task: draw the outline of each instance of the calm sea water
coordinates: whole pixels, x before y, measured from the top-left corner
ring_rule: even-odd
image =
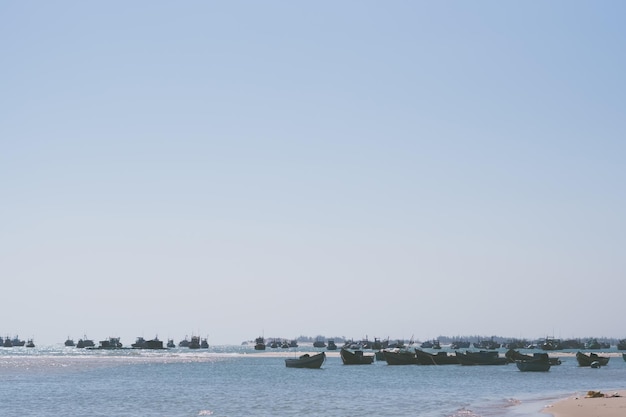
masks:
[[[574,357],[569,357],[546,373],[521,373],[515,365],[495,366],[390,366],[383,362],[360,366],[344,366],[339,357],[329,357],[320,370],[285,368],[284,357],[297,355],[293,350],[268,350],[271,354],[257,355],[251,347],[220,346],[205,350],[173,349],[165,351],[120,350],[114,351],[81,349],[50,346],[31,348],[0,348],[0,414],[43,417],[62,416],[147,416],[172,417],[213,416],[217,417],[256,416],[419,416],[447,417],[504,416],[539,416],[542,408],[555,399],[591,389],[606,391],[626,387],[626,363],[620,356],[612,357],[608,366],[599,369],[579,368]],[[314,348],[298,348],[311,352]]]

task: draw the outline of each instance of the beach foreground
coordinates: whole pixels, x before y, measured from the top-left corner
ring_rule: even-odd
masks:
[[[547,407],[543,411],[544,413],[551,414],[556,417],[622,417],[626,415],[626,390],[618,391],[591,391],[575,395]]]

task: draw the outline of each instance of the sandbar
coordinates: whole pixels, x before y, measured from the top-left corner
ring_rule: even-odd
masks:
[[[608,391],[591,391],[578,393],[548,406],[542,410],[545,413],[550,414],[556,417],[622,417],[626,416],[626,390],[610,390]]]

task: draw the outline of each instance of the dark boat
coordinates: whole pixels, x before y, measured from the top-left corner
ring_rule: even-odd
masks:
[[[321,367],[326,357],[325,353],[321,352],[312,356],[308,354],[301,355],[299,358],[285,359],[285,363],[286,367],[293,368],[302,368],[317,369]]]
[[[134,349],[150,349],[155,350],[164,349],[163,342],[157,338],[150,340],[146,340],[142,337],[137,337],[136,342],[130,345]]]
[[[86,335],[83,339],[79,339],[76,346],[78,348],[91,348],[95,347],[95,344],[93,340],[86,338]]]
[[[4,340],[2,346],[5,347],[13,347],[13,345],[9,336],[7,336]]]
[[[576,354],[576,358],[580,367],[593,367],[604,366],[608,365],[610,357],[599,356],[595,353],[591,353],[587,355],[579,351]]]
[[[200,347],[200,337],[196,336],[193,336],[192,335],[191,340],[188,346],[191,349],[199,349]]]
[[[435,339],[435,340],[430,341],[426,341],[422,343],[421,343],[420,347],[424,349],[427,348],[437,349],[441,349],[441,346],[439,341]]]
[[[75,345],[74,341],[68,335],[68,337],[64,343],[65,346],[68,347],[74,347]]]
[[[169,348],[175,348],[176,346],[173,340],[174,339],[168,339],[167,346]]]
[[[490,349],[488,350],[499,349],[501,346],[501,344],[497,342],[492,339],[488,340],[483,340],[473,343],[473,346],[478,349]]]
[[[326,347],[326,344],[323,339],[318,337],[313,343],[313,347],[320,348]]]
[[[99,345],[98,349],[121,349],[123,346],[121,342],[120,343],[120,338],[112,337],[111,336],[108,340],[99,341]]]
[[[456,340],[451,343],[450,348],[454,350],[461,349],[466,349],[470,347],[470,341]]]
[[[626,350],[626,339],[622,339],[618,341],[617,346],[616,346],[618,350]]]
[[[188,348],[190,344],[190,342],[186,335],[185,338],[186,339],[181,340],[178,345],[178,347],[184,347]]]
[[[475,352],[467,351],[464,353],[458,351],[454,351],[458,360],[461,365],[505,365],[510,361],[505,357],[500,357],[497,351],[483,351]]]
[[[327,350],[332,351],[337,350],[338,347],[334,341],[335,340],[328,340]]]
[[[204,337],[201,341],[200,346],[201,349],[208,349],[209,347],[208,340],[205,338]]]
[[[257,350],[265,350],[266,348],[265,341],[263,337],[259,337],[255,339],[255,344],[254,349]]]
[[[297,339],[291,339],[289,343],[289,347],[293,347],[294,348],[298,347]]]
[[[585,349],[593,350],[597,350],[602,348],[602,346],[598,340],[594,338],[590,338],[592,339],[588,339],[585,343]]]
[[[624,360],[625,362],[626,360],[626,353],[622,353],[622,357]]]
[[[18,338],[20,337],[16,336],[11,340],[12,346],[16,346],[20,347],[25,346],[25,341]]]
[[[448,352],[438,352],[434,354],[417,349],[415,349],[417,361],[418,365],[437,365],[460,364],[456,356],[448,355]]]
[[[533,360],[543,356],[546,353],[533,353],[533,355],[529,355],[521,353],[518,351],[513,349],[509,349],[505,354],[505,358],[506,357],[510,363],[514,363],[517,361],[524,361]],[[551,366],[559,365],[563,362],[557,357],[548,357],[548,360]]]
[[[550,359],[547,353],[537,353],[530,359],[515,360],[516,365],[520,371],[525,372],[545,372],[549,371],[551,366]]]
[[[384,358],[388,365],[418,365],[416,353],[413,351],[403,349],[396,351],[388,350],[384,350]]]
[[[26,345],[25,346],[29,348],[34,348],[35,346],[33,339],[29,339]]]
[[[560,339],[548,338],[546,338],[540,345],[541,349],[550,351],[555,350],[559,350],[563,349],[562,343]]]
[[[374,361],[374,355],[364,355],[363,350],[354,350],[354,351],[342,348],[340,352],[340,355],[344,365],[357,365],[372,364]]]

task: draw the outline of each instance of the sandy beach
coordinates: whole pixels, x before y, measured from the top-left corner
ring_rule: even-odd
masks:
[[[626,416],[626,390],[611,390],[607,391],[591,391],[578,393],[572,396],[546,407],[542,412],[558,417],[621,417]]]

